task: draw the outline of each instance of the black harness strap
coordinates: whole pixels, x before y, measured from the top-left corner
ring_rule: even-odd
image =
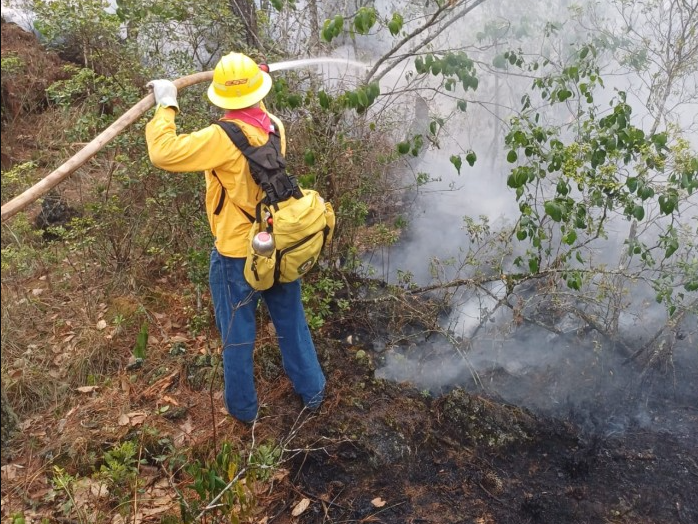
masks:
[[[302,198],[302,193],[295,177],[289,175],[286,171],[286,162],[281,152],[281,137],[277,131],[270,132],[268,142],[258,147],[252,146],[244,133],[235,122],[219,120],[214,123],[221,126],[233,143],[238,148],[248,161],[253,179],[266,193],[265,204],[274,205],[291,197]]]
[[[215,170],[212,170],[212,175],[216,178],[218,182],[221,186],[221,194],[216,208],[214,211],[214,215],[219,215],[222,209],[226,199],[226,190],[222,183],[220,179],[215,172]],[[239,210],[250,222],[250,223],[254,223],[255,217],[237,205],[235,205]]]

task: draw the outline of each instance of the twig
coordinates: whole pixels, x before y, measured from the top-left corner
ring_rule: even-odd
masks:
[[[626,364],[638,358],[643,353],[652,347],[670,325],[669,322],[660,328],[652,337],[652,338],[638,350],[627,358],[623,363]],[[687,313],[698,305],[698,299],[695,299],[690,303],[670,321],[675,326],[677,327]]]
[[[139,445],[139,452],[138,459],[137,474],[134,487],[133,506],[133,524],[138,524],[137,517],[138,493],[138,479],[140,476],[140,467],[142,458],[143,444],[143,432],[141,432],[141,437]]]
[[[246,472],[248,468],[242,468],[235,476],[203,510],[195,517],[194,521],[198,521],[206,512],[210,510],[220,506],[217,502],[218,502],[225,492],[229,490]]]
[[[484,487],[482,483],[478,482],[479,487],[484,491],[494,500],[498,502],[503,505],[505,505],[504,501],[495,496],[488,490]]]

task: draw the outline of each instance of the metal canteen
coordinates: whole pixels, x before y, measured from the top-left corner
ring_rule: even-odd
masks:
[[[253,250],[259,255],[263,256],[268,257],[272,254],[275,248],[275,244],[273,236],[267,232],[259,232],[253,237],[252,246]]]

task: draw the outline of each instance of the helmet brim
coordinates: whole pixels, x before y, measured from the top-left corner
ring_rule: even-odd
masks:
[[[238,97],[223,97],[216,93],[212,82],[207,91],[207,95],[210,102],[219,107],[225,109],[243,109],[254,105],[262,100],[270,92],[272,85],[272,80],[270,75],[263,71],[259,71],[262,75],[262,85],[255,91],[246,95]]]

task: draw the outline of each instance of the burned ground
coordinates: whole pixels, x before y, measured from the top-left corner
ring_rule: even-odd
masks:
[[[333,354],[324,365],[333,371],[330,400],[320,414],[305,425],[298,439],[310,447],[324,441],[320,449],[298,454],[291,463],[287,496],[270,508],[277,522],[483,523],[522,523],[526,522],[575,523],[624,522],[655,524],[698,521],[698,507],[692,495],[698,488],[698,457],[692,443],[639,429],[614,438],[582,433],[572,421],[545,419],[521,409],[455,389],[443,397],[431,399],[408,387],[374,380],[370,362],[359,357],[361,349],[333,345],[325,349]],[[286,509],[305,496],[314,502],[298,521],[290,518]],[[386,503],[378,508],[371,502],[377,498]]]

